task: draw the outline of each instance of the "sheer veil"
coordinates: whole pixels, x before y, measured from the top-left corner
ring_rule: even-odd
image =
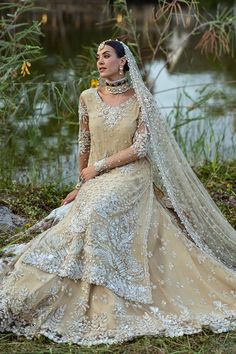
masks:
[[[128,46],[120,41],[124,48],[129,67],[129,75],[139,103],[143,117],[150,134],[150,144],[148,153],[148,157],[152,165],[154,184],[163,186],[165,194],[168,198],[190,237],[199,248],[206,253],[224,264],[231,269],[236,269],[236,232],[224,217],[201,182],[192,169],[177,143],[170,129],[162,118],[157,105],[153,96],[147,88],[144,83],[134,57]]]
[[[188,235],[197,246],[204,252],[222,263],[230,269],[236,270],[236,232],[224,217],[216,205],[203,185],[197,177],[188,162],[178,145],[170,129],[165,122],[159,112],[157,104],[154,98],[143,82],[142,78],[134,57],[128,46],[122,42],[118,41],[123,45],[125,51],[125,55],[128,62],[130,79],[138,100],[144,120],[150,135],[150,142],[148,154],[148,158],[151,164],[153,172],[153,181],[156,186],[161,188],[173,207],[181,222],[185,228]],[[53,210],[48,216],[31,227],[24,234],[29,234],[32,232],[44,230],[54,225],[66,215],[74,203],[72,202]]]

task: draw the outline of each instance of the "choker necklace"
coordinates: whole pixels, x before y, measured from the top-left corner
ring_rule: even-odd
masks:
[[[131,86],[128,81],[128,78],[126,77],[113,81],[107,80],[105,81],[106,89],[109,93],[114,95],[117,94],[123,93],[127,91],[131,88]]]

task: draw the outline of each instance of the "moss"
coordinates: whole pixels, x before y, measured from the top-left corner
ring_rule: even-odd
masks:
[[[236,161],[232,161],[224,164],[219,164],[209,163],[203,166],[196,169],[195,170],[196,173],[206,187],[219,208],[234,228],[236,228],[236,171]]]
[[[28,222],[31,224],[45,216],[53,209],[60,206],[61,200],[72,190],[72,186],[57,187],[59,185],[50,183],[37,187],[29,185],[2,182],[2,185],[0,182],[0,204],[6,205],[15,213],[27,218]],[[194,169],[196,173],[208,190],[214,200],[225,216],[235,228],[236,224],[236,215],[235,211],[236,203],[236,161],[223,164],[217,164],[209,163],[203,166]]]
[[[35,235],[25,236],[25,235],[15,238],[14,239],[14,234],[24,230],[31,226],[37,221],[49,214],[54,208],[59,207],[63,198],[72,190],[72,186],[69,186],[58,188],[58,184],[49,184],[38,187],[27,185],[12,183],[3,183],[0,189],[0,205],[5,205],[14,213],[23,217],[28,221],[24,228],[17,228],[14,233],[0,231],[0,254],[1,256],[1,251],[4,246],[9,245],[9,240],[14,243],[14,241],[18,243],[29,241]]]
[[[101,345],[89,347],[67,344],[57,344],[46,338],[42,337],[32,340],[28,340],[24,337],[20,337],[10,334],[0,334],[0,352],[6,354],[40,353],[41,354],[91,354],[141,354],[168,354],[172,353],[179,354],[206,354],[210,353],[214,354],[232,354],[236,352],[236,332],[232,331],[227,333],[215,334],[207,330],[203,330],[201,333],[192,335],[185,335],[181,337],[171,338],[142,336],[131,341],[115,345]]]
[[[45,216],[53,209],[60,206],[61,201],[72,188],[72,186],[68,186],[59,188],[57,184],[48,184],[37,187],[26,185],[14,183],[2,186],[0,196],[0,203],[9,207],[12,211],[12,212],[27,218],[30,224]]]
[[[236,353],[236,331],[232,331],[227,333],[215,334],[205,328],[201,333],[193,335],[186,335],[176,338],[152,337],[144,336],[122,344],[109,346],[103,345],[88,347],[81,347],[76,345],[64,344],[57,344],[44,337],[42,337],[32,340],[28,340],[24,337],[19,337],[12,334],[0,334],[0,353],[8,354],[21,353],[65,354],[70,353],[75,354],[83,354],[87,353],[92,354],[98,353],[105,354],[111,353],[128,354],[167,354],[171,353],[194,354],[200,353],[205,354],[209,353],[228,354]],[[71,190],[71,186],[64,187],[59,189],[57,185],[53,184],[48,184],[37,188],[29,186],[12,184],[4,185],[1,187],[0,201],[9,207],[12,211],[25,217],[32,223],[49,213],[54,208],[60,205],[61,199]],[[236,224],[235,206],[236,200],[236,162],[221,165],[210,163],[195,169],[196,173],[208,190],[223,213],[234,227]]]

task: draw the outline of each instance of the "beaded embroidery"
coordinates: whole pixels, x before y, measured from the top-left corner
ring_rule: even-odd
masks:
[[[235,287],[235,273],[216,260],[189,240],[179,227],[175,225],[173,217],[154,197],[152,185],[153,179],[153,170],[147,158],[142,158],[130,164],[116,168],[85,183],[81,189],[68,214],[56,225],[34,238],[20,257],[9,268],[0,285],[0,331],[10,331],[31,338],[41,333],[57,342],[67,342],[88,345],[122,342],[140,335],[162,335],[171,337],[200,332],[205,325],[218,334],[236,328]],[[137,128],[134,134],[132,128],[133,150],[140,157],[145,157],[150,137],[149,127],[141,112],[137,120]],[[89,152],[88,136],[93,137],[89,129],[89,107],[82,103],[80,107],[80,119],[82,151]],[[168,194],[175,203],[176,208],[183,206],[175,200],[184,189],[179,190],[168,189]],[[161,136],[162,128],[159,121],[156,129],[160,129],[160,145],[164,141],[166,150],[169,150],[169,140]],[[169,175],[169,170],[164,170],[161,174],[172,183],[179,175]],[[148,98],[144,97],[146,112],[155,109]],[[108,127],[112,130],[121,119],[116,121],[110,120]],[[208,223],[208,209],[200,205],[204,213],[204,217]],[[120,112],[128,114],[128,107],[120,105]],[[213,223],[211,230],[216,230],[212,237],[217,235],[218,230]],[[184,216],[189,223],[188,209],[186,207]],[[100,158],[105,157],[107,151],[100,151]],[[196,204],[196,196],[192,192],[191,198]],[[201,229],[197,221],[192,226]],[[164,161],[163,154],[158,154],[158,158]],[[132,62],[128,64],[132,71]],[[176,162],[170,159],[169,164]],[[134,84],[138,85],[138,77]]]
[[[98,93],[96,89],[95,91],[97,100],[99,104],[99,116],[103,117],[104,123],[107,127],[112,128],[116,125],[119,120],[125,117],[125,113],[131,103],[135,101],[136,97],[135,95],[130,96],[127,100],[123,102],[116,106],[111,106],[104,102]]]

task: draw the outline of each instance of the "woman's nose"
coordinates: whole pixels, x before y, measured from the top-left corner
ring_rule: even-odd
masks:
[[[103,58],[99,58],[97,62],[98,66],[99,65],[104,63]]]

